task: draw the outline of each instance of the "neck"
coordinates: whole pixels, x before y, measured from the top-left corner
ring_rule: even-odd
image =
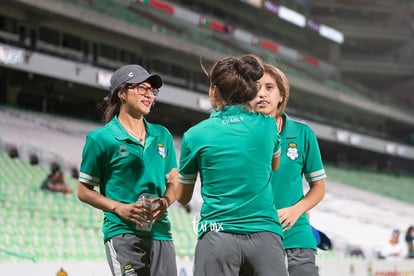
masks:
[[[137,139],[141,142],[144,142],[145,140],[146,131],[144,121],[142,117],[138,119],[130,117],[131,116],[118,116],[118,120],[122,127],[131,135]]]
[[[281,133],[282,129],[283,129],[284,121],[282,116],[278,116],[277,118],[276,116],[276,120],[278,129],[278,133]]]

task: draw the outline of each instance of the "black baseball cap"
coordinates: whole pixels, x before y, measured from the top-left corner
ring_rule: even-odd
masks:
[[[134,64],[125,65],[117,69],[113,74],[110,81],[110,91],[112,95],[119,86],[123,84],[130,83],[141,83],[148,80],[152,87],[156,88],[160,88],[162,85],[162,80],[160,76],[156,74],[151,74],[146,71],[142,66]]]

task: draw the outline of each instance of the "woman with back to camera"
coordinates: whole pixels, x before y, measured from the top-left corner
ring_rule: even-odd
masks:
[[[250,54],[239,57],[227,57],[215,62],[209,73],[203,68],[210,81],[209,97],[213,110],[209,118],[197,124],[185,132],[182,142],[179,175],[179,184],[176,190],[177,200],[186,205],[191,199],[197,175],[200,174],[201,182],[201,195],[204,201],[200,212],[201,218],[198,224],[198,239],[194,260],[194,275],[200,276],[235,275],[255,275],[259,276],[286,275],[285,255],[282,245],[282,229],[275,212],[270,181],[272,170],[278,167],[280,148],[277,127],[274,118],[253,112],[249,108],[247,103],[257,95],[257,82],[263,75],[262,61],[256,56]]]
[[[285,111],[290,92],[287,78],[281,70],[270,64],[264,64],[265,71],[263,76],[260,80],[260,89],[256,98],[249,104],[258,112],[273,116],[277,122],[277,131],[280,135],[281,141],[281,157],[279,169],[273,173],[272,180],[274,199],[280,221],[284,231],[284,238],[283,242],[288,260],[289,276],[318,275],[318,270],[315,263],[316,242],[306,213],[321,201],[325,193],[325,180],[326,176],[317,140],[313,130],[304,123],[289,118]],[[302,180],[304,176],[310,187],[308,192],[304,195]]]
[[[132,64],[123,66],[115,71],[112,75],[108,100],[104,115],[105,125],[89,133],[83,150],[78,187],[78,196],[80,200],[104,211],[103,233],[107,259],[113,275],[140,275],[152,276],[177,274],[176,257],[172,237],[170,222],[167,215],[167,208],[175,201],[175,197],[172,184],[177,181],[178,172],[173,137],[164,126],[149,123],[144,117],[150,110],[162,84],[160,76],[148,73],[142,66]],[[144,193],[149,193],[155,195],[151,205],[155,205],[155,209],[137,202],[138,197]],[[152,223],[152,229],[142,230],[143,223]],[[99,192],[95,191],[94,187],[99,187]]]

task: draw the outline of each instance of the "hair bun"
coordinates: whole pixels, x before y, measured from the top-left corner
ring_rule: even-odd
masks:
[[[264,68],[262,60],[256,56],[251,54],[248,54],[244,55],[239,58],[239,62],[237,64],[239,73],[246,79],[250,79],[254,81],[258,80],[263,76],[264,72]]]

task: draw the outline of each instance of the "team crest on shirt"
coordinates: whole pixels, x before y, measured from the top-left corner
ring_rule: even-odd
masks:
[[[288,158],[292,160],[296,160],[298,157],[299,156],[297,146],[295,143],[289,143],[286,154]]]
[[[166,155],[166,153],[165,148],[163,144],[159,142],[158,145],[158,152],[163,159],[165,159]]]
[[[127,146],[123,145],[120,145],[117,152],[121,155],[124,156],[128,156],[129,154],[129,150],[128,152]]]

